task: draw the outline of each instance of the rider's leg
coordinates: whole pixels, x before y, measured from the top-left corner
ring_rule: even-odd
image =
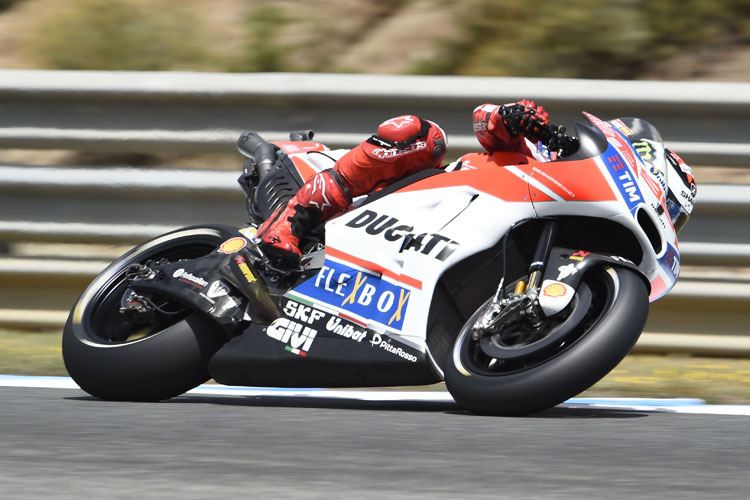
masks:
[[[284,265],[292,267],[297,265],[301,257],[299,246],[300,240],[314,227],[346,209],[351,204],[351,196],[338,174],[331,170],[326,170],[311,177],[289,201],[286,205],[278,208],[271,217],[259,227],[257,234],[261,241],[261,248]]]
[[[324,171],[309,179],[287,205],[277,210],[272,217],[261,225],[257,234],[261,241],[261,247],[284,265],[296,267],[301,257],[299,243],[306,233],[316,225],[327,220],[347,208],[355,197],[365,194],[389,184],[409,174],[425,168],[441,166],[446,150],[446,141],[442,128],[410,114],[384,121],[378,128],[378,134],[358,145],[339,159],[331,170]]]

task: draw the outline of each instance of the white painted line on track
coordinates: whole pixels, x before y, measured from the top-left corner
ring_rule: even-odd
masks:
[[[401,391],[379,390],[334,390],[314,388],[286,388],[240,387],[206,384],[187,392],[186,395],[214,395],[230,397],[285,397],[308,398],[330,398],[391,402],[395,401],[420,402],[453,403],[453,399],[447,391]],[[722,415],[750,416],[750,405],[710,405],[699,399],[685,398],[664,399],[650,398],[573,398],[558,406],[558,408],[583,409],[614,409],[635,411]],[[17,387],[63,389],[81,389],[70,377],[34,376],[0,375],[0,387]]]
[[[27,376],[5,375],[0,375],[0,386],[11,387],[49,388],[64,389],[81,389],[71,378],[67,377],[39,376]]]

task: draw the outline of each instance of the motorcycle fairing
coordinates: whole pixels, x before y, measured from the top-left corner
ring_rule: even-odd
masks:
[[[540,288],[539,300],[543,310],[549,317],[563,310],[570,302],[575,294],[570,292],[576,290],[586,271],[603,263],[632,269],[640,274],[638,267],[628,259],[615,255],[608,255],[589,251],[555,247],[551,251],[544,274],[542,286]]]
[[[507,201],[530,201],[534,203],[549,201],[595,201],[600,202],[617,200],[605,178],[601,175],[598,165],[591,160],[545,163],[524,157],[529,163],[506,166],[503,162],[508,160],[506,153],[495,153],[490,155],[478,153],[471,153],[461,157],[461,169],[452,174],[452,178],[440,177],[432,179],[431,183],[419,183],[406,188],[402,192],[450,186],[459,183],[466,183],[478,189]]]
[[[322,387],[422,385],[438,382],[442,377],[434,369],[427,353],[401,341],[396,337],[371,330],[355,318],[301,298],[283,297],[280,303],[282,315],[267,326],[253,324],[241,335],[230,340],[210,359],[209,372],[217,382],[229,385],[280,386],[295,387]]]
[[[336,249],[328,249],[328,256],[319,272],[280,299],[278,317],[265,326],[256,322],[221,348],[210,360],[209,371],[216,381],[230,385],[285,386],[305,387],[382,386],[401,384],[418,385],[435,383],[442,378],[423,346],[394,335],[403,324],[413,286],[420,286],[406,277],[377,273],[356,264],[348,265],[336,260]]]
[[[290,140],[286,141],[275,141],[271,142],[289,155],[306,153],[311,152],[318,152],[329,151],[329,148],[322,143],[310,141],[303,141]]]
[[[319,172],[333,167],[336,161],[348,151],[346,150],[303,150],[288,154],[303,181],[307,179]]]
[[[495,246],[518,221],[543,217],[598,217],[614,221],[630,230],[638,240],[644,256],[638,267],[651,283],[653,300],[673,286],[677,275],[672,271],[679,263],[674,232],[659,211],[664,199],[663,190],[625,137],[607,123],[586,115],[607,138],[608,145],[604,153],[592,158],[544,163],[529,159],[525,164],[507,165],[513,153],[471,154],[462,158],[462,168],[423,179],[363,206],[354,208],[326,224],[326,261],[318,273],[286,294],[284,299],[293,300],[366,326],[370,340],[377,334],[412,347],[418,352],[430,356],[426,343],[427,325],[431,302],[438,280],[452,265]],[[649,223],[658,229],[657,237],[647,235],[643,225]],[[307,361],[325,354],[322,349],[313,347]]]
[[[246,314],[247,299],[241,294],[233,291],[229,284],[241,290],[234,279],[229,279],[225,272],[229,267],[229,260],[240,255],[236,253],[247,245],[247,240],[238,232],[238,236],[226,241],[215,251],[205,256],[183,261],[160,263],[151,263],[146,269],[150,272],[145,276],[134,276],[129,279],[129,287],[136,292],[168,297],[192,309],[203,312],[229,333],[237,329]],[[225,249],[225,245],[229,242],[234,243],[240,239],[243,243],[241,248]],[[252,272],[248,269],[253,279]]]

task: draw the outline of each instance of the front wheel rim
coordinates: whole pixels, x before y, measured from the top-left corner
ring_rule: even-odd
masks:
[[[594,307],[600,309],[592,315],[591,308],[587,311],[587,315],[581,323],[573,326],[572,333],[569,328],[566,335],[559,335],[557,341],[537,343],[540,349],[530,349],[524,353],[519,350],[520,356],[509,356],[505,359],[489,356],[483,352],[480,343],[471,339],[471,331],[478,314],[485,308],[484,303],[463,326],[454,345],[452,358],[456,369],[466,377],[475,374],[487,376],[501,376],[524,371],[547,362],[569,349],[582,338],[586,336],[607,313],[619,294],[619,279],[614,268],[599,268],[598,274],[588,273],[587,277],[591,280],[595,275],[593,295]],[[588,286],[582,280],[581,285]]]

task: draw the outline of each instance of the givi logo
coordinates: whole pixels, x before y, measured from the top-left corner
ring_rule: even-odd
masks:
[[[294,354],[304,357],[306,356],[317,334],[316,330],[285,318],[278,318],[265,329],[268,336],[286,344],[285,350],[292,352]]]

